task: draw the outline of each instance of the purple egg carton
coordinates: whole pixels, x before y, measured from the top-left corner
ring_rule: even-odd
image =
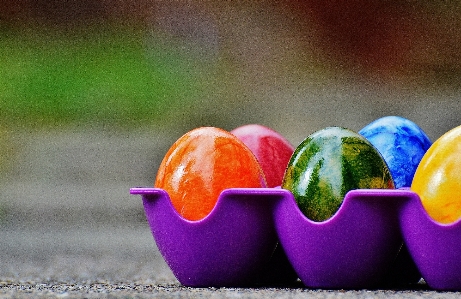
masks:
[[[451,224],[441,224],[432,219],[427,213],[423,206],[418,194],[407,190],[408,196],[401,206],[399,215],[402,234],[406,245],[415,263],[429,287],[438,290],[442,290],[461,291],[461,220],[455,222]]]
[[[129,193],[142,195],[145,213],[153,235],[159,249],[165,260],[180,283],[186,286],[217,286],[246,286],[255,283],[256,278],[261,277],[273,254],[276,249],[278,241],[273,222],[272,213],[273,203],[283,197],[283,192],[270,189],[227,189],[222,192],[214,208],[208,216],[198,221],[190,221],[181,217],[173,207],[167,193],[163,189],[149,188],[132,188]]]
[[[130,193],[142,196],[146,216],[156,243],[162,255],[179,282],[186,286],[249,286],[263,283],[292,282],[298,277],[305,286],[313,288],[345,289],[374,288],[382,286],[391,276],[414,267],[413,260],[417,267],[416,283],[420,277],[419,272],[430,287],[440,290],[461,290],[461,228],[461,224],[443,225],[434,222],[426,213],[417,194],[407,189],[392,190],[372,189],[353,190],[347,194],[340,208],[334,216],[323,222],[312,222],[301,213],[290,191],[278,188],[239,188],[223,190],[215,207],[207,217],[198,221],[190,221],[181,217],[173,207],[168,195],[164,190],[156,188],[131,188]]]

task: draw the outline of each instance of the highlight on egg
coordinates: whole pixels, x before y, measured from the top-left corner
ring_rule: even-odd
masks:
[[[447,132],[434,142],[423,157],[415,173],[413,181],[410,189],[418,194],[427,213],[437,222],[446,224],[455,222],[461,218],[461,125]]]
[[[247,124],[229,131],[247,145],[256,157],[264,172],[268,187],[277,187],[281,185],[286,167],[294,151],[294,148],[288,140],[279,133],[272,129],[262,125],[256,124]]]
[[[431,145],[431,141],[424,131],[415,123],[405,118],[398,116],[385,116],[372,122],[358,132],[367,139],[372,145],[376,147],[383,157],[388,166],[395,184],[395,188],[410,187],[416,170],[422,158]]]
[[[207,216],[213,209],[222,191],[229,188],[257,188],[266,187],[264,174],[256,158],[249,148],[234,135],[222,129],[211,127],[201,127],[188,132],[178,139],[167,152],[160,165],[155,181],[154,186],[165,190],[169,195],[174,208],[184,218],[190,220],[200,220]]]
[[[314,221],[323,221],[332,217],[340,207],[347,192],[354,189],[394,189],[394,183],[386,163],[376,148],[361,135],[348,129],[337,127],[329,127],[309,135],[296,149],[289,162],[283,179],[282,188],[286,189],[291,191],[302,213],[308,218]]]

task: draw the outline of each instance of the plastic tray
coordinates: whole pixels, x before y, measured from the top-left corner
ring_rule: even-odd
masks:
[[[403,277],[400,283],[417,282],[422,275],[429,287],[438,290],[461,290],[461,220],[449,225],[436,223],[425,211],[417,194],[407,189],[391,190],[373,189],[353,190],[347,194],[340,208],[333,217],[323,222],[314,222],[306,218],[300,211],[291,192],[278,188],[230,189],[223,191],[215,207],[207,217],[198,221],[187,221],[176,213],[165,190],[154,188],[131,188],[130,193],[142,196],[146,216],[158,248],[180,283],[186,286],[247,286],[256,284],[293,282],[298,276],[307,287],[317,288],[350,289],[379,287],[396,275],[410,273],[408,277]]]
[[[413,259],[429,287],[438,290],[448,290],[461,291],[461,220],[448,225],[438,223],[431,218],[425,210],[418,195],[408,190],[408,200],[405,201],[400,208],[400,225],[404,240]]]
[[[180,283],[186,286],[245,286],[254,284],[264,277],[271,258],[276,248],[278,241],[274,227],[272,214],[273,204],[284,197],[286,193],[281,190],[267,189],[228,189],[222,192],[215,207],[207,217],[198,221],[190,221],[181,217],[173,207],[167,193],[163,189],[149,188],[132,188],[129,193],[142,195],[145,213],[153,235],[159,249],[165,260]]]

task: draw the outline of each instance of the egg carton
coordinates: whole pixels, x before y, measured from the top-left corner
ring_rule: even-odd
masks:
[[[308,288],[346,289],[375,288],[394,283],[402,284],[416,282],[422,277],[429,287],[438,290],[461,290],[461,221],[449,225],[436,223],[425,211],[417,194],[406,188],[396,190],[382,189],[366,189],[352,190],[347,193],[341,206],[334,216],[324,222],[314,222],[305,217],[299,209],[291,191],[279,188],[239,188],[227,189],[222,192],[214,208],[208,216],[198,221],[190,221],[181,217],[173,207],[166,191],[158,188],[137,188],[130,189],[131,194],[142,196],[146,217],[159,250],[175,276],[182,285],[193,287],[239,287],[291,283],[298,278]]]

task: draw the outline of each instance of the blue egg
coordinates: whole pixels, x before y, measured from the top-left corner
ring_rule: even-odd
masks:
[[[425,153],[432,143],[424,131],[420,127],[410,120],[397,116],[387,116],[376,120],[364,127],[359,133],[367,139],[372,145],[376,147],[381,154],[388,165],[390,171],[396,188],[406,187],[410,187],[417,167]]]

